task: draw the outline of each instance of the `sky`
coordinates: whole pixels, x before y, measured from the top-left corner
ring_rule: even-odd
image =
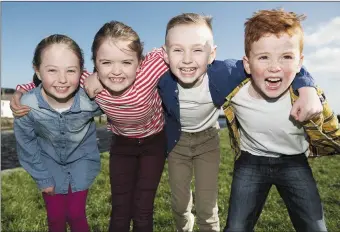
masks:
[[[285,10],[307,15],[306,19],[303,23],[305,35],[305,43],[304,52],[305,58],[304,65],[312,75],[319,87],[323,89],[334,112],[340,115],[340,2],[1,2],[1,87],[14,88],[17,84],[31,82],[33,74],[32,60],[35,47],[43,38],[56,33],[68,35],[77,42],[83,50],[85,59],[85,68],[91,71],[93,67],[91,56],[91,47],[94,36],[103,24],[112,20],[120,21],[132,27],[139,35],[144,44],[144,54],[153,48],[162,46],[164,42],[165,31],[167,22],[173,17],[181,13],[190,12],[213,16],[214,41],[217,46],[217,59],[225,59],[230,58],[241,59],[244,54],[244,23],[247,18],[251,17],[254,12],[263,9],[285,8]]]

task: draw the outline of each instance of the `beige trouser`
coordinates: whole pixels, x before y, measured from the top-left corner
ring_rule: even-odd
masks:
[[[204,131],[196,133],[189,133],[183,132],[179,141],[170,154],[168,160],[169,181],[171,190],[171,202],[173,215],[175,219],[176,227],[178,231],[193,231],[194,217],[191,212],[193,204],[192,192],[190,188],[193,171],[195,175],[195,204],[197,220],[197,224],[200,231],[207,231],[211,232],[220,230],[217,201],[218,189],[218,176],[220,157],[219,139],[218,130],[213,127]]]

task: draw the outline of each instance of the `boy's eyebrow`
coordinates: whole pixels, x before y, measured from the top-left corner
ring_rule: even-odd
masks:
[[[249,52],[256,56],[260,55],[269,54],[269,52],[262,52],[256,53],[252,51]]]
[[[198,44],[194,44],[190,45],[193,47],[198,46],[204,46],[208,43],[202,44],[196,43]],[[179,44],[169,44],[169,47],[179,46],[180,47],[184,45]]]

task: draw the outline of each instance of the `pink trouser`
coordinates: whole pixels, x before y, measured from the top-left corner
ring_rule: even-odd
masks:
[[[49,232],[66,232],[66,222],[68,222],[70,226],[72,232],[89,232],[89,227],[87,222],[86,213],[86,201],[88,190],[81,191],[72,193],[70,186],[67,194],[56,194],[52,196],[45,193],[42,194],[44,199],[47,212],[47,216],[48,226]]]

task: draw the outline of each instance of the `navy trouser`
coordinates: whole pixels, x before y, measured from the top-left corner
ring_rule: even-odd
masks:
[[[236,161],[234,167],[234,171],[229,204],[228,216],[224,232],[244,232],[253,231],[255,225],[260,215],[271,186],[275,185],[287,208],[291,220],[296,231],[302,232],[317,231],[327,231],[323,215],[323,210],[319,193],[310,167],[307,160],[307,157],[303,154],[291,156],[285,156],[278,158],[264,157],[252,155],[250,153],[242,151],[241,156]]]
[[[130,138],[114,135],[112,141],[110,153],[110,179],[112,198],[112,209],[109,230],[111,232],[129,232],[131,218],[133,221],[133,232],[153,232],[153,217],[154,201],[158,185],[160,181],[166,158],[166,139],[164,131],[159,133],[145,138]]]

